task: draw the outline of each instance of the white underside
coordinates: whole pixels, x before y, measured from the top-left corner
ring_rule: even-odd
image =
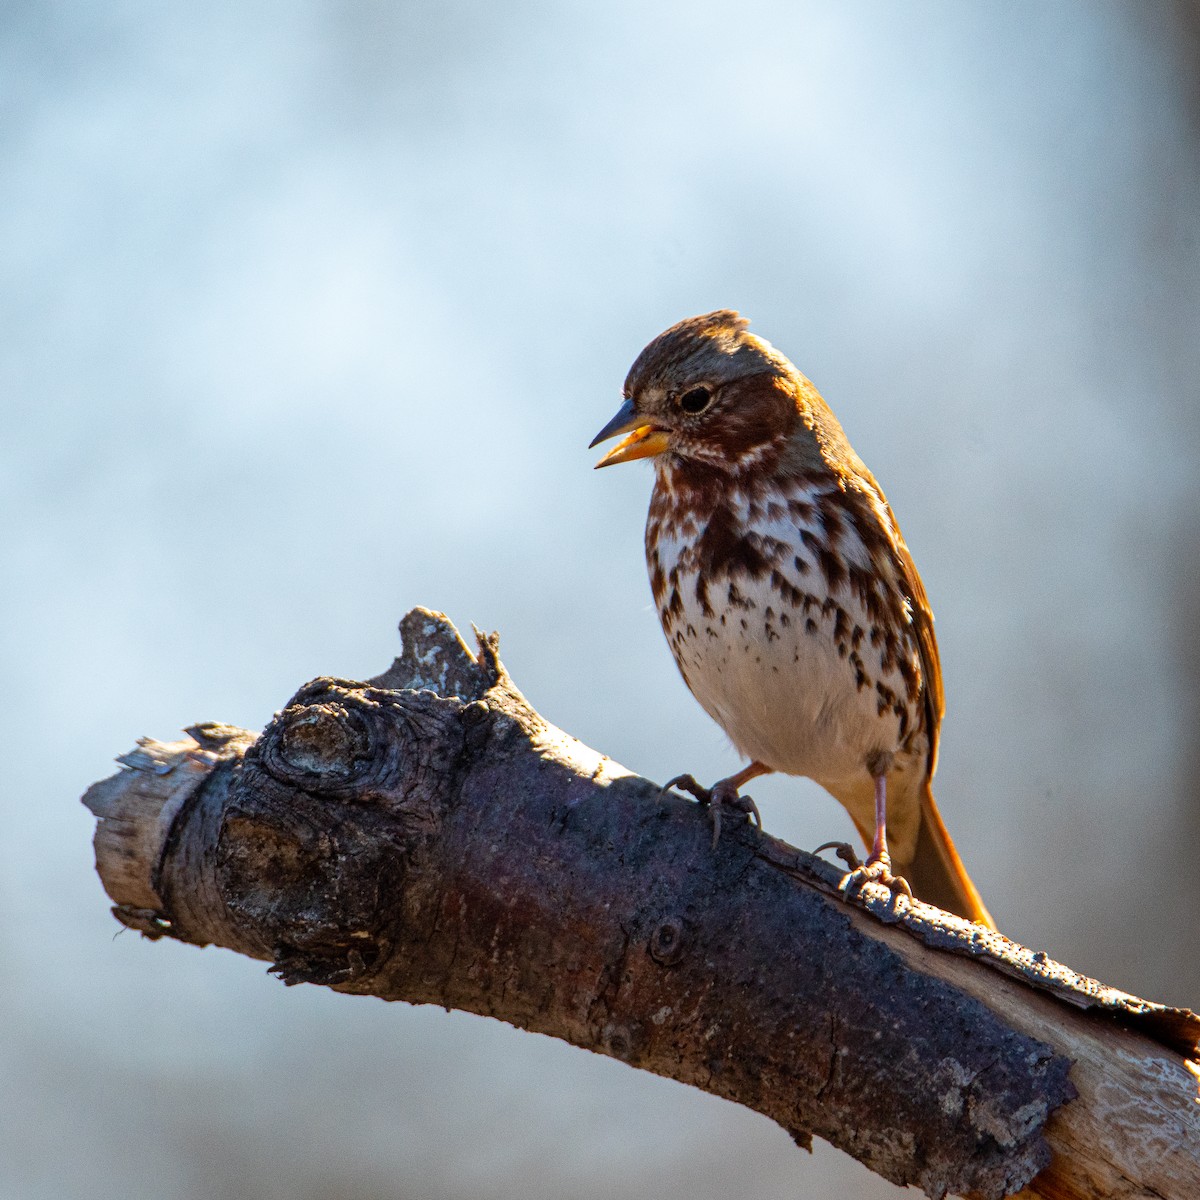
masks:
[[[764,577],[756,581],[738,577],[735,582],[746,607],[728,603],[729,578],[723,575],[707,580],[711,614],[706,615],[697,594],[697,579],[691,557],[699,532],[688,518],[681,527],[658,530],[657,547],[664,572],[678,567],[677,586],[684,610],[663,625],[688,687],[706,711],[723,728],[741,754],[776,771],[811,777],[839,797],[864,830],[873,827],[873,786],[868,765],[880,752],[898,755],[893,773],[889,773],[889,794],[899,804],[889,807],[889,818],[911,808],[914,820],[904,820],[903,844],[915,838],[917,788],[924,769],[925,741],[901,756],[901,722],[888,705],[881,714],[876,680],[903,698],[906,685],[897,668],[883,669],[882,651],[863,637],[858,648],[870,681],[859,689],[854,665],[838,651],[834,613],[823,614],[816,605],[799,612]],[[824,597],[827,586],[815,562],[804,573],[795,568],[790,553],[779,561],[778,570],[792,587]],[[797,524],[785,515],[779,519],[747,523],[752,535],[800,546]],[[872,620],[848,587],[833,593],[849,624],[868,632]],[[866,551],[853,538],[844,538],[840,550],[866,566]],[[915,638],[907,652],[920,670]],[[806,628],[808,617],[816,623],[815,631]]]
[[[878,696],[873,686],[856,689],[854,669],[838,654],[833,635],[834,616],[810,612],[818,630],[806,633],[804,616],[795,615],[784,628],[777,617],[770,623],[777,637],[770,641],[764,631],[764,613],[769,606],[778,615],[781,599],[768,588],[742,584],[741,591],[756,607],[748,610],[727,610],[723,627],[716,618],[705,617],[695,599],[695,577],[680,576],[680,589],[685,598],[681,627],[692,626],[698,633],[682,641],[675,652],[682,671],[699,703],[722,727],[742,754],[775,770],[830,782],[866,773],[868,760],[875,754],[898,749],[899,720],[891,714],[878,714]],[[842,602],[852,621],[867,624],[867,617]]]

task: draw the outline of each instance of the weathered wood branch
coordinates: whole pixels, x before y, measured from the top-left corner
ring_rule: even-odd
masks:
[[[402,622],[403,654],[385,674],[367,684],[321,678],[303,687],[260,736],[219,724],[194,727],[185,742],[148,742],[121,760],[128,769],[90,788],[84,800],[97,816],[96,865],[121,921],[149,936],[223,946],[266,961],[284,981],[469,1010],[568,1041],[744,1104],[782,1124],[802,1146],[819,1134],[897,1184],[994,1199],[1019,1191],[1060,1200],[1117,1196],[1188,1200],[1200,1196],[1200,1106],[1197,1102],[1197,1017],[1109,990],[985,930],[869,887],[855,906],[839,897],[839,870],[746,826],[728,828],[714,852],[706,815],[550,726],[523,700],[485,637],[475,657],[442,615],[416,609]]]

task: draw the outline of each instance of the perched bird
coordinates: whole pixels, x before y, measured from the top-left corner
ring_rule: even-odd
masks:
[[[990,915],[965,870],[937,810],[931,788],[944,705],[938,652],[925,589],[883,492],[812,383],[734,311],[722,310],[680,321],[650,342],[633,364],[624,385],[624,404],[591,444],[627,434],[596,466],[652,458],[656,476],[644,538],[652,592],[673,656],[691,692],[750,764],[707,790],[685,775],[671,782],[712,804],[717,822],[722,805],[758,815],[739,787],[761,774],[780,772],[813,778],[844,805],[871,850],[851,880],[876,879],[967,918],[992,926]]]

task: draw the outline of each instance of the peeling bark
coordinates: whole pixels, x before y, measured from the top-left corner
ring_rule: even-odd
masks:
[[[196,726],[186,742],[147,742],[121,760],[128,769],[90,789],[84,800],[97,816],[97,865],[119,920],[149,936],[220,945],[269,962],[283,981],[477,1012],[593,1050],[741,1103],[776,1120],[803,1146],[818,1134],[898,1185],[993,1199],[1018,1192],[1054,1197],[1200,1196],[1200,1112],[1196,1092],[1197,1017],[1105,988],[977,926],[868,886],[856,906],[839,898],[839,870],[746,826],[727,828],[714,852],[706,815],[548,725],[524,700],[497,660],[495,639],[482,638],[475,657],[442,615],[416,609],[401,623],[404,651],[389,670],[368,684],[321,678],[303,687],[260,736],[222,725]]]

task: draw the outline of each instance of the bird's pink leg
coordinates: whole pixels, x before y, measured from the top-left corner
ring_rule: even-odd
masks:
[[[871,852],[867,861],[867,865],[878,863],[890,869],[890,857],[887,846],[886,827],[886,774],[879,774],[874,781],[875,831]]]
[[[911,888],[906,880],[892,873],[886,833],[886,773],[880,773],[874,776],[875,830],[871,851],[866,862],[856,867],[845,876],[841,885],[842,889],[848,896],[858,891],[868,882],[880,883],[896,894],[903,894],[911,900],[913,896]]]
[[[727,807],[752,819],[761,828],[761,817],[752,797],[739,795],[739,788],[752,779],[762,775],[772,773],[772,769],[759,762],[752,762],[736,774],[719,781],[710,788],[705,788],[690,774],[679,775],[663,786],[663,792],[675,788],[688,792],[702,804],[709,805],[713,830],[712,844],[714,849],[719,842],[722,809]]]

